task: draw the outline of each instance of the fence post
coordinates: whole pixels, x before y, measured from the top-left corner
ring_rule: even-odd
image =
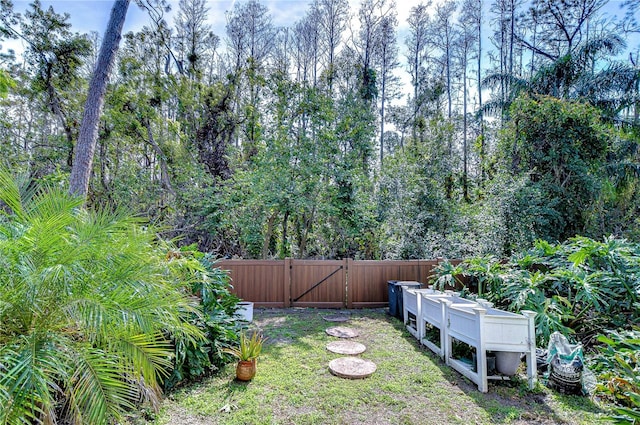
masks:
[[[288,257],[284,261],[283,286],[283,303],[285,309],[291,306],[291,283],[292,263],[292,259]]]
[[[350,292],[350,279],[349,275],[353,265],[353,259],[349,258],[344,259],[344,265],[345,271],[343,280],[344,280],[345,291],[346,301],[346,306],[349,310],[353,308],[353,301]]]

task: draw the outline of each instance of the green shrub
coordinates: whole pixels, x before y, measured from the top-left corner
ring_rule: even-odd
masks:
[[[188,272],[183,261],[167,261],[166,247],[157,239],[153,230],[124,211],[90,211],[83,208],[81,200],[71,197],[61,189],[28,189],[28,185],[20,185],[5,172],[0,173],[0,284],[0,424],[44,423],[77,423],[100,424],[112,423],[141,402],[157,402],[162,380],[171,372],[174,349],[173,342],[190,345],[206,336],[188,320],[200,315],[197,304],[180,280]]]
[[[562,244],[553,245],[539,240],[532,249],[520,254],[515,254],[504,264],[492,257],[469,259],[455,267],[444,263],[437,268],[434,280],[442,288],[457,281],[475,289],[480,288],[484,297],[492,301],[499,307],[512,311],[531,310],[537,312],[536,327],[538,345],[545,346],[551,333],[558,331],[566,335],[571,334],[587,347],[593,344],[595,337],[609,329],[623,328],[639,318],[638,298],[640,291],[640,245],[617,239],[609,238],[601,242],[582,237],[576,237]]]
[[[180,259],[189,266],[183,280],[190,283],[188,290],[194,296],[198,298],[203,314],[190,314],[190,323],[198,328],[206,337],[201,340],[178,340],[175,344],[175,366],[171,375],[164,383],[166,389],[173,388],[184,380],[191,381],[202,377],[221,368],[232,359],[225,351],[236,344],[241,327],[241,323],[234,317],[239,299],[230,292],[230,278],[228,272],[215,267],[215,263],[210,255],[201,253],[192,245],[171,253],[172,257]]]
[[[549,96],[522,96],[514,101],[510,109],[511,119],[506,123],[496,146],[496,160],[498,169],[516,178],[526,175],[529,181],[521,194],[537,194],[531,198],[534,215],[526,214],[513,219],[532,217],[535,221],[528,221],[536,237],[550,241],[567,239],[575,234],[584,234],[596,203],[600,196],[609,142],[612,138],[609,127],[603,124],[600,111],[584,102],[559,99]],[[520,203],[524,212],[529,208]]]
[[[503,263],[491,257],[469,259],[454,267],[448,261],[437,267],[433,279],[440,289],[459,284],[476,289],[498,306],[511,311],[531,310],[537,312],[536,321],[537,346],[546,347],[551,333],[558,331],[580,341],[591,352],[598,350],[592,368],[598,375],[598,391],[615,404],[613,419],[620,423],[640,423],[640,328],[630,329],[630,325],[640,321],[640,245],[619,239],[609,238],[601,242],[582,237],[576,237],[562,244],[555,245],[539,240],[531,250],[513,256]],[[614,333],[608,329],[623,329]]]
[[[606,396],[618,406],[614,410],[617,414],[614,418],[619,423],[640,423],[640,328],[636,328],[630,331],[608,333],[609,337],[601,336],[598,340],[605,345],[599,349],[599,354],[595,359],[593,366],[594,370],[598,373],[599,383],[597,388],[600,393]]]

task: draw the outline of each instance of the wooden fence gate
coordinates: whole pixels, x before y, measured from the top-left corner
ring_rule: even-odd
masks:
[[[290,260],[290,274],[291,278],[290,289],[290,298],[291,306],[299,307],[341,308],[346,307],[347,285],[347,260]]]
[[[230,271],[234,293],[245,300],[254,302],[257,306],[270,307],[360,308],[367,307],[385,307],[388,303],[387,281],[392,280],[418,281],[425,284],[440,260],[385,261],[333,260],[308,260],[286,259],[284,260],[221,260],[218,264],[221,268]]]

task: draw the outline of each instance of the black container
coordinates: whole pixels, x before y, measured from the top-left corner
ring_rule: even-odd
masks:
[[[389,310],[388,312],[391,316],[398,317],[398,298],[396,294],[398,290],[397,285],[396,287],[397,280],[389,280],[388,283],[388,296]]]
[[[403,286],[413,289],[420,289],[422,285],[420,282],[410,281],[404,281],[390,280],[388,283],[389,312],[389,314],[403,321],[403,293],[402,295]]]

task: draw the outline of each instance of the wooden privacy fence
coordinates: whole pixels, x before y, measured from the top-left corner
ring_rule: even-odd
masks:
[[[244,300],[254,302],[256,306],[273,307],[364,308],[371,307],[385,307],[388,303],[388,280],[418,281],[426,284],[433,270],[441,260],[377,261],[344,259],[346,260],[306,260],[286,259],[284,260],[222,260],[217,263],[221,268],[230,271],[234,293]]]

